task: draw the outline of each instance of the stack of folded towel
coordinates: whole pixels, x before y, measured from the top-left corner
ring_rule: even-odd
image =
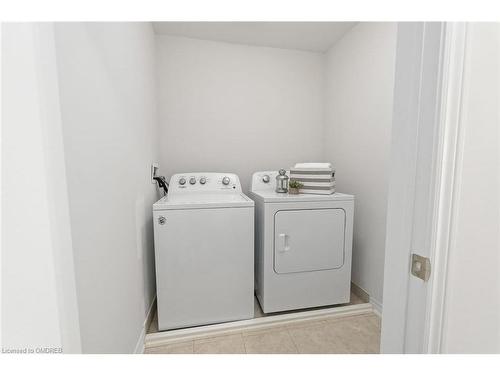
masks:
[[[335,193],[335,171],[330,163],[297,163],[294,167],[290,169],[290,179],[298,181],[304,185],[300,190],[301,193],[329,195]]]

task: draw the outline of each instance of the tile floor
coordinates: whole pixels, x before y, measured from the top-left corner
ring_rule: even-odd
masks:
[[[349,353],[364,354],[370,354],[379,353],[380,331],[380,319],[374,313],[354,316],[328,319],[305,323],[293,323],[277,328],[249,331],[242,331],[241,333],[225,335],[146,349],[145,354],[296,354],[345,354]]]
[[[239,333],[223,335],[202,339],[150,348],[145,349],[145,354],[263,354],[295,354],[299,353],[310,354],[335,353],[339,354],[352,353],[379,353],[380,331],[380,318],[372,313],[360,315],[292,323],[276,328],[257,330],[243,330]],[[352,295],[350,305],[365,302],[355,295]],[[157,332],[157,320],[154,319],[148,332]],[[264,316],[261,312],[257,302],[256,311],[256,316]]]

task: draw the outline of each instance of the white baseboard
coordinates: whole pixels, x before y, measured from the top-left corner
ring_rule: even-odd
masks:
[[[143,354],[145,349],[145,340],[147,332],[147,330],[149,326],[150,325],[154,315],[156,303],[156,296],[155,296],[152,301],[147,313],[146,317],[134,351],[134,354]]]
[[[375,315],[376,314],[380,317],[382,317],[383,306],[382,303],[372,297],[370,297],[370,303],[372,304]]]
[[[318,320],[363,314],[374,312],[373,306],[369,303],[352,305],[285,314],[268,316],[233,322],[223,323],[204,326],[152,333],[146,335],[145,340],[145,348],[161,346],[168,344],[176,343],[215,336],[225,335],[230,333],[282,326],[295,322]]]

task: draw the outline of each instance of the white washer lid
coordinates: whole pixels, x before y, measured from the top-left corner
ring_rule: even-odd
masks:
[[[182,209],[215,208],[253,207],[254,203],[251,199],[242,193],[238,192],[232,193],[222,192],[208,192],[200,193],[194,192],[192,193],[188,193],[173,195],[168,194],[153,205],[153,210]]]
[[[261,199],[265,202],[275,202],[279,203],[284,202],[301,202],[324,201],[339,201],[354,200],[354,196],[346,194],[340,193],[336,193],[328,195],[302,194],[291,194],[277,193],[274,191],[261,190],[263,191],[256,190],[258,191],[252,191],[251,194],[253,196],[257,199]]]

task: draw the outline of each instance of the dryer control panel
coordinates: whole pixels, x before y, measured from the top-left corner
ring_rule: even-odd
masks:
[[[170,179],[169,188],[169,195],[178,194],[200,192],[228,192],[233,193],[242,191],[240,182],[238,176],[232,173],[218,173],[208,172],[204,173],[200,172],[195,172],[191,173],[182,173],[173,175]]]
[[[255,172],[252,177],[251,191],[274,191],[276,187],[276,178],[278,174],[278,170],[274,171],[267,171]],[[285,174],[289,176],[290,171],[288,169]]]

